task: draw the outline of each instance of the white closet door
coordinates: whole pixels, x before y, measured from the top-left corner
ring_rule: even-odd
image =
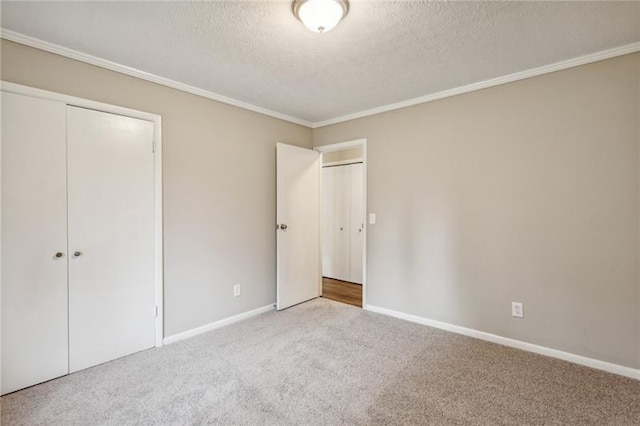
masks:
[[[322,185],[322,194],[323,192],[322,206],[322,275],[326,277],[335,277],[333,255],[335,242],[334,233],[335,226],[333,212],[334,208],[335,178],[334,168],[325,166],[322,170],[323,174]]]
[[[323,276],[342,280],[346,279],[348,274],[347,267],[347,261],[344,256],[348,254],[345,245],[345,220],[348,213],[348,205],[345,198],[345,187],[344,189],[345,177],[343,167],[324,167],[323,173]]]
[[[334,167],[327,167],[323,169],[328,177],[328,184],[323,186],[326,191],[325,196],[326,204],[324,208],[326,225],[325,240],[323,247],[323,258],[327,257],[328,271],[323,270],[323,275],[328,277],[346,281],[350,281],[350,251],[349,247],[350,189],[349,181],[350,177],[348,167],[344,166],[336,166]],[[326,244],[326,252],[324,247]]]
[[[363,274],[363,260],[364,208],[364,194],[363,187],[364,179],[363,172],[364,168],[362,163],[349,165],[350,183],[350,277],[349,281],[360,284],[362,284]]]
[[[154,262],[153,155],[153,123],[127,117],[75,107],[67,107],[68,157],[69,270],[69,365],[72,372],[152,347],[155,342]]]
[[[66,177],[65,147],[66,143],[65,104],[57,102],[6,93],[2,93],[2,163],[1,167],[2,267],[1,320],[2,394],[33,385],[68,373],[67,294]]]

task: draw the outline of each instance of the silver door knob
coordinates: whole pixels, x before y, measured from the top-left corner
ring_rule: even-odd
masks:
[[[61,252],[57,252],[55,255],[56,258],[61,258],[64,254]]]
[[[74,251],[74,256],[77,257],[81,256],[82,254],[81,252],[77,251],[75,253]]]
[[[285,230],[289,227],[285,224],[281,224],[280,227],[281,230]]]

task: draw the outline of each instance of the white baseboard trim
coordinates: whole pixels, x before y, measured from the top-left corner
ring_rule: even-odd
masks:
[[[364,309],[373,312],[436,328],[463,335],[534,353],[551,357],[600,370],[640,380],[640,369],[635,369],[558,350],[525,342],[481,331],[425,318],[418,316],[388,309],[375,306],[369,304]]]
[[[229,317],[183,332],[163,338],[163,343],[165,345],[196,336],[221,327],[228,325],[274,310],[276,305],[270,304],[265,306]]]

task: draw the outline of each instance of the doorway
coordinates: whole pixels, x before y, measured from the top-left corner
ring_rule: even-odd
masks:
[[[321,163],[322,167],[320,196],[321,272],[322,278],[319,292],[322,297],[359,307],[365,306],[366,262],[366,140],[352,141],[314,148],[321,152]]]

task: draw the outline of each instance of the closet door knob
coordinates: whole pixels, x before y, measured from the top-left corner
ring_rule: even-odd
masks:
[[[64,254],[61,252],[57,252],[55,255],[56,258],[61,258]]]
[[[281,224],[280,227],[281,230],[285,230],[289,227],[285,224]]]
[[[78,251],[76,251],[75,253],[74,251],[74,256],[77,257],[81,256],[82,253]]]

